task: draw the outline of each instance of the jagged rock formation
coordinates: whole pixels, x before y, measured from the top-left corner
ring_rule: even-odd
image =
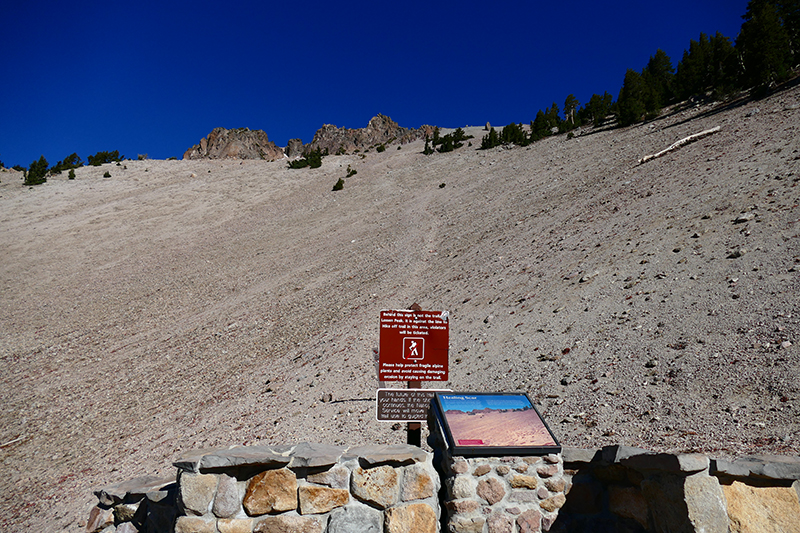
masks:
[[[201,139],[200,143],[189,148],[183,155],[183,159],[259,159],[273,161],[283,158],[284,154],[282,149],[269,140],[267,134],[262,130],[252,130],[248,128],[226,129],[218,126],[206,137]]]
[[[352,153],[358,150],[364,150],[376,145],[397,142],[404,144],[424,137],[427,130],[432,130],[432,128],[424,126],[418,129],[412,129],[401,127],[388,116],[379,114],[370,120],[366,128],[351,129],[328,124],[324,125],[316,132],[312,142],[305,146],[305,152],[318,149],[327,150],[329,154],[346,153]]]
[[[304,147],[301,139],[296,138],[289,140],[285,149],[285,153],[287,158],[293,158],[301,156],[303,152]]]

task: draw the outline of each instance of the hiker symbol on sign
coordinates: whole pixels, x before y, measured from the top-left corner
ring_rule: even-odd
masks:
[[[403,340],[403,359],[416,361],[424,359],[424,338],[416,337],[405,337]]]

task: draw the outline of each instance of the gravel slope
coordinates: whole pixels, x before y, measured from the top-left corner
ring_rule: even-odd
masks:
[[[144,474],[171,474],[171,459],[194,447],[307,440],[346,444],[405,441],[405,433],[374,421],[375,364],[379,311],[419,304],[425,309],[447,309],[451,316],[450,382],[425,384],[457,390],[529,391],[564,446],[594,447],[618,443],[658,450],[699,451],[722,458],[753,454],[800,454],[800,186],[800,89],[792,88],[761,102],[677,111],[651,123],[616,131],[587,131],[573,139],[556,136],[526,148],[478,150],[482,128],[470,128],[474,145],[450,154],[421,155],[422,142],[360,155],[326,157],[320,169],[288,170],[285,162],[225,161],[136,161],[78,170],[74,182],[59,176],[34,189],[23,187],[17,173],[0,171],[0,281],[0,358],[0,530],[77,530],[93,502],[91,488]],[[677,140],[717,125],[722,131],[641,166],[637,159],[661,150]],[[338,193],[330,190],[350,165],[358,171]]]

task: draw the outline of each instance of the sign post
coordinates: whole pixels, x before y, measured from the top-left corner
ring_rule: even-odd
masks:
[[[449,321],[447,312],[423,311],[416,302],[409,310],[381,310],[378,368],[378,380],[382,382],[387,381],[407,381],[407,389],[421,389],[422,381],[447,381],[449,372],[448,350],[449,346]],[[421,446],[421,424],[417,422],[408,422],[408,443]]]

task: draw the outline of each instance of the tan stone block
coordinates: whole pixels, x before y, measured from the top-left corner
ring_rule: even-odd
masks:
[[[477,510],[482,506],[479,502],[473,499],[462,499],[464,500],[447,501],[446,506],[452,514],[468,514]]]
[[[473,472],[473,476],[479,477],[484,475],[490,472],[491,470],[491,466],[486,464],[485,464],[477,466]]]
[[[399,507],[394,507],[385,511],[385,519],[384,521],[386,533],[437,533],[438,527],[438,522],[435,511],[428,505],[423,503],[414,503]]]
[[[450,496],[452,499],[473,498],[476,494],[475,489],[476,491],[477,482],[473,476],[460,475],[447,481]]]
[[[376,505],[382,508],[386,508],[396,503],[399,498],[399,479],[397,471],[390,466],[386,465],[368,469],[359,467],[354,470],[351,477],[351,490],[354,496],[362,500]]]
[[[290,514],[282,514],[282,515],[262,517],[256,520],[253,529],[253,533],[323,533],[324,527],[323,523],[313,517],[307,517]]]
[[[328,512],[335,508],[346,505],[349,501],[349,491],[345,489],[340,489],[311,485],[304,485],[299,488],[298,492],[300,511],[302,515],[313,514],[319,514]]]
[[[216,490],[218,479],[216,475],[212,474],[202,474],[182,472],[179,478],[179,483],[180,497],[184,508],[192,514],[198,515],[202,515],[208,512]]]
[[[95,533],[100,531],[109,526],[114,524],[114,520],[113,511],[110,509],[105,509],[95,506],[90,512],[89,518],[87,522],[86,529],[87,533]]]
[[[175,533],[216,533],[216,520],[212,518],[208,518],[193,516],[180,516],[177,520],[174,528]]]
[[[502,500],[506,496],[505,484],[496,478],[488,478],[480,481],[477,486],[476,492],[479,497],[482,498],[492,505]]]
[[[252,533],[253,527],[253,519],[234,519],[225,518],[217,520],[217,527],[219,533]]]
[[[538,480],[535,476],[521,475],[513,475],[510,480],[511,488],[517,488],[536,489],[538,485]]]
[[[434,496],[436,492],[436,486],[434,481],[430,474],[420,465],[413,465],[405,469],[401,491],[401,500],[405,502],[415,500],[424,499]]]
[[[272,512],[281,512],[297,509],[297,480],[295,474],[287,468],[280,468],[266,471],[256,475],[249,481],[243,502],[244,508],[249,515],[256,516]]]
[[[566,481],[562,478],[551,479],[553,478],[545,480],[544,484],[547,489],[553,492],[564,492],[566,485]]]
[[[619,516],[632,519],[639,523],[643,528],[647,528],[647,521],[648,509],[646,501],[640,490],[634,487],[622,487],[613,485],[609,487],[609,510],[613,513]]]
[[[453,517],[449,522],[448,527],[450,532],[455,533],[482,533],[485,522],[485,519],[480,517],[474,518],[469,518]]]
[[[469,472],[469,463],[464,460],[457,460],[452,466],[452,470],[457,474],[463,474]]]
[[[721,485],[726,498],[730,529],[731,533],[748,533],[763,532],[800,533],[800,503],[798,499],[798,495],[793,487],[756,487],[735,480],[731,485]]]
[[[566,498],[563,493],[559,493],[547,499],[541,501],[540,504],[541,509],[547,512],[552,512],[556,511],[562,507],[566,503]]]
[[[649,508],[655,511],[649,514],[657,531],[703,531],[707,533],[728,533],[729,527],[724,494],[716,477],[709,476],[706,472],[687,476],[665,475],[653,476],[642,481],[641,488]]]

